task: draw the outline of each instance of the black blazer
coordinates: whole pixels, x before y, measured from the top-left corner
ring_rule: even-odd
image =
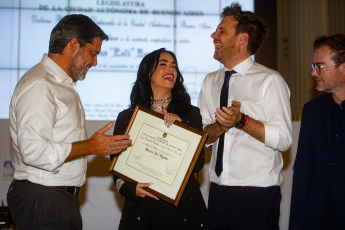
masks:
[[[338,136],[332,145],[331,132],[331,123],[330,110],[332,95],[327,93],[307,103],[306,103],[303,109],[301,125],[296,159],[294,165],[294,170],[289,229],[294,230],[318,229],[318,227],[328,193],[331,192],[333,200],[341,227],[341,229],[345,229],[345,120],[342,124]]]
[[[164,200],[156,200],[149,197],[142,198],[135,196],[136,186],[137,182],[125,182],[120,189],[120,194],[125,197],[125,203],[122,211],[122,215],[119,229],[175,229],[184,229],[188,230],[193,229],[209,229],[209,223],[206,206],[199,187],[199,184],[194,175],[191,175],[177,208]],[[182,122],[186,124],[202,130],[202,122],[199,108],[192,106],[188,113],[182,118]],[[132,108],[123,111],[119,114],[115,124],[114,135],[123,134],[128,124],[133,112]],[[202,151],[192,172],[197,172],[201,170],[204,164],[204,151]],[[118,177],[114,176],[115,185]],[[140,221],[137,221],[138,217],[140,217]],[[154,221],[154,225],[152,227],[152,221]]]

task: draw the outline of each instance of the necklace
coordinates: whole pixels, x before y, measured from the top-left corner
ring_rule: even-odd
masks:
[[[151,105],[151,109],[154,110],[156,109],[158,111],[162,111],[162,110],[167,108],[169,104],[166,105],[162,106],[155,107],[157,106],[155,106]]]
[[[170,98],[160,99],[151,99],[151,104],[157,104],[170,103],[170,102],[172,99],[172,97],[168,97]]]
[[[149,100],[151,101],[151,109],[153,110],[162,111],[163,109],[167,109],[168,106],[172,99],[172,97],[168,97],[170,98],[160,99],[153,99]],[[153,104],[161,104],[161,106],[153,106]],[[165,103],[167,103],[166,105],[162,105]]]

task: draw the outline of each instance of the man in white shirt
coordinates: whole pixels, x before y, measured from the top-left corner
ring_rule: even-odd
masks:
[[[289,98],[290,92],[287,85],[281,75],[277,72],[253,61],[251,56],[258,50],[268,34],[265,24],[257,15],[251,12],[242,10],[240,5],[233,3],[230,7],[226,7],[221,15],[222,19],[216,30],[211,36],[214,42],[215,48],[214,58],[223,64],[224,68],[209,74],[204,79],[198,102],[203,121],[204,131],[210,133],[206,144],[213,144],[210,166],[210,178],[211,184],[208,203],[209,214],[214,229],[252,229],[261,230],[279,229],[280,200],[281,201],[280,187],[282,180],[281,170],[283,166],[283,160],[280,152],[288,149],[292,143],[291,111]],[[231,71],[231,76],[224,77],[226,71]]]
[[[97,65],[97,56],[101,49],[102,41],[109,38],[89,17],[82,15],[66,15],[54,28],[51,34],[48,55],[44,54],[41,62],[28,70],[18,83],[13,94],[10,106],[10,130],[12,141],[12,157],[14,168],[14,179],[9,188],[7,199],[12,217],[19,229],[82,229],[82,221],[79,209],[79,201],[77,196],[80,188],[86,181],[87,155],[107,155],[117,153],[132,143],[128,135],[109,136],[104,134],[112,127],[112,122],[93,134],[90,139],[86,140],[85,129],[85,114],[76,87],[76,81],[84,79],[89,68]]]

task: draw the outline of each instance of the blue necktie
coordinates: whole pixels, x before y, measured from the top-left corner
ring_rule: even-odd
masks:
[[[226,71],[225,73],[224,82],[221,90],[220,101],[220,108],[224,107],[222,106],[228,107],[228,98],[229,84],[229,80],[232,74],[236,73],[236,71],[232,70],[230,71]],[[223,170],[223,157],[224,141],[224,137],[225,133],[223,133],[219,138],[217,154],[217,159],[216,164],[215,171],[218,177],[219,177]]]

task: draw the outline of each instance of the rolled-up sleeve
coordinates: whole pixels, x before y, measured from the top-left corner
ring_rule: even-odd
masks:
[[[265,145],[272,148],[280,151],[284,151],[288,150],[292,143],[292,125],[290,101],[290,93],[289,89],[287,85],[284,81],[281,76],[273,75],[267,78],[263,85],[262,97],[266,119],[264,122],[265,128]]]

